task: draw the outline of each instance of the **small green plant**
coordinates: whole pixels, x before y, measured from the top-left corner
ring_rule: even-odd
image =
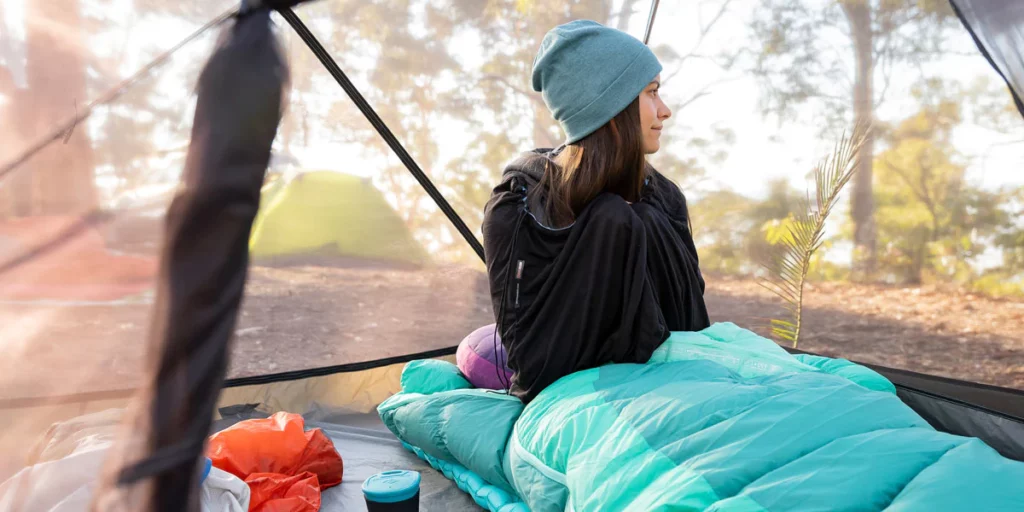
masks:
[[[790,316],[786,319],[771,319],[770,324],[772,334],[780,341],[791,342],[794,349],[798,345],[802,323],[802,313],[804,285],[816,252],[823,245],[826,220],[837,202],[843,188],[855,174],[860,153],[868,129],[867,125],[857,125],[849,136],[845,133],[829,156],[814,169],[816,200],[813,206],[809,198],[805,201],[803,212],[785,220],[783,232],[775,234],[772,249],[763,255],[760,263],[765,272],[759,284],[782,299]]]

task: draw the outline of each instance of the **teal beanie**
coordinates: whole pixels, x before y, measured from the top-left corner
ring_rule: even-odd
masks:
[[[553,28],[544,38],[534,62],[532,78],[533,89],[541,93],[546,104],[566,134],[568,144],[576,142],[597,130],[626,108],[661,71],[662,66],[652,51],[638,39],[622,31],[607,27],[591,20],[577,20]]]

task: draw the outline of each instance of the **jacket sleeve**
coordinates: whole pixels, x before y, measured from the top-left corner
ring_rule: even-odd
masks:
[[[509,180],[505,180],[492,191],[491,197],[485,206],[482,230],[485,259],[493,310],[496,322],[500,306],[506,273],[509,266],[511,245],[518,216],[522,214],[522,200],[520,195],[510,189]]]

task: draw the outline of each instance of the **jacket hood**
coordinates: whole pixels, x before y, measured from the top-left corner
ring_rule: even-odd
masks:
[[[511,195],[520,201],[525,194],[529,211],[539,223],[547,225],[548,221],[545,206],[547,192],[539,185],[548,166],[557,166],[554,157],[558,154],[557,150],[549,148],[540,148],[524,152],[508,163],[503,171],[501,182],[494,190],[494,194],[507,197]]]

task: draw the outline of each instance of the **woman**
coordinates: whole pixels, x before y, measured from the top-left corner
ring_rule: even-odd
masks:
[[[511,392],[527,403],[552,382],[572,372],[611,363],[645,362],[672,331],[705,329],[710,323],[703,299],[704,285],[690,231],[686,202],[678,187],[648,165],[645,156],[659,150],[661,129],[672,113],[659,97],[661,65],[649,48],[631,35],[582,19],[555,28],[546,35],[534,63],[533,84],[568,137],[562,148],[530,150],[508,165],[485,208],[483,231],[487,267],[497,323],[513,374]]]

